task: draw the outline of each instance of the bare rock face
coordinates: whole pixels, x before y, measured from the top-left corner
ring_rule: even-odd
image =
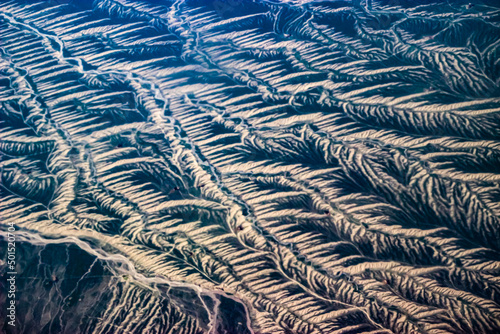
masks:
[[[500,333],[500,8],[495,1],[463,2],[459,1],[181,0],[12,1],[0,2],[0,240],[0,305],[8,305],[9,239],[15,234],[16,326],[9,325],[7,306],[0,309],[0,329],[6,333],[328,334],[333,333]]]

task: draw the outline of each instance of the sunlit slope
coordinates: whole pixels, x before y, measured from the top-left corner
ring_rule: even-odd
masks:
[[[253,333],[500,333],[500,115],[500,9],[491,2],[469,4],[464,2],[354,1],[141,1],[107,0],[75,3],[11,1],[0,4],[1,197],[0,214],[3,222],[14,221],[19,228],[50,237],[73,236],[93,243],[110,253],[120,253],[133,263],[142,274],[234,296],[247,309]],[[189,325],[147,322],[152,305],[145,303],[143,317],[103,318],[85,331],[100,333],[143,333],[146,322],[150,332],[192,333],[217,332],[216,322],[194,317],[182,306],[164,308],[176,316],[184,312]],[[124,305],[133,300],[116,296]]]

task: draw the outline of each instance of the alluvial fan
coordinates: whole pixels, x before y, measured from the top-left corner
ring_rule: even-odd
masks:
[[[17,326],[6,323],[6,306],[0,309],[0,328],[7,333],[180,333],[184,334],[457,333],[500,333],[500,4],[496,1],[433,1],[167,0],[0,1],[0,56],[1,270],[6,273],[7,227],[16,226]],[[7,286],[3,274],[0,299],[5,306]]]

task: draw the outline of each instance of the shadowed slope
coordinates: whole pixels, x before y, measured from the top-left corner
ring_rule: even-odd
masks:
[[[18,228],[51,237],[72,236],[127,258],[144,277],[162,277],[173,286],[214,292],[210,304],[233,295],[241,318],[248,312],[250,331],[257,333],[496,333],[500,331],[499,282],[500,219],[499,24],[500,9],[489,3],[479,4],[433,2],[335,1],[157,1],[101,0],[91,4],[8,1],[0,6],[2,129],[0,133],[2,220],[15,222]],[[145,314],[104,316],[81,332],[112,333],[115,325],[137,334],[157,309],[146,287],[117,292],[116,303],[132,308],[129,292],[142,301]],[[191,315],[189,307],[168,305],[162,312],[187,319],[189,326],[162,323],[151,332],[243,332],[226,319],[227,311]]]

